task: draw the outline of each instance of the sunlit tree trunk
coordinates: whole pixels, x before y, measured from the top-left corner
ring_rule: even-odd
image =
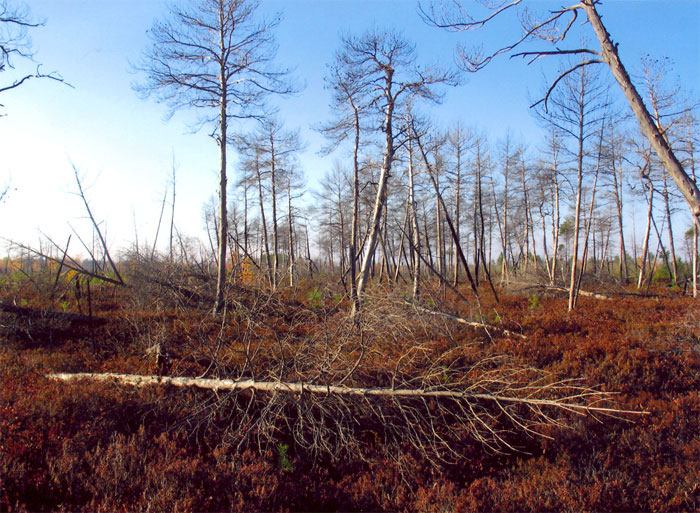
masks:
[[[618,269],[620,281],[626,285],[629,280],[629,273],[627,261],[627,256],[625,244],[623,221],[623,194],[622,167],[618,166],[620,156],[616,152],[617,144],[615,140],[615,131],[611,130],[611,137],[610,145],[611,153],[611,173],[613,180],[613,187],[616,209],[619,234],[619,244],[620,260]]]
[[[411,225],[411,260],[413,268],[413,283],[412,296],[414,300],[418,299],[420,292],[420,276],[421,270],[420,245],[420,237],[415,194],[415,173],[413,163],[413,138],[409,135],[407,142],[408,175],[409,179],[409,213]]]
[[[287,206],[288,228],[288,234],[289,272],[289,283],[290,287],[294,287],[295,261],[294,243],[293,230],[293,225],[292,206],[291,199],[292,195],[291,182],[291,178],[287,184],[287,200],[288,198]]]
[[[382,210],[385,199],[388,179],[391,171],[394,155],[394,147],[393,130],[392,126],[394,105],[391,101],[386,107],[386,112],[384,121],[385,139],[383,159],[378,187],[372,212],[368,238],[360,269],[360,275],[358,283],[358,297],[361,297],[369,277],[370,269],[378,239],[378,232],[380,228]],[[387,96],[393,97],[391,90],[391,78],[393,74],[392,70],[386,70],[388,86]]]
[[[277,288],[278,271],[279,263],[279,235],[277,209],[277,166],[275,150],[275,142],[272,130],[269,137],[270,147],[270,191],[272,211],[273,245],[274,253],[272,259],[272,286],[273,290]]]
[[[260,166],[260,152],[256,149],[254,165],[255,169],[258,192],[263,239],[263,249],[266,259],[268,279],[270,286],[274,285],[272,261],[270,253],[268,232],[267,228],[262,183],[262,172]]]
[[[559,147],[557,139],[552,139],[551,145],[552,153],[552,193],[553,212],[552,221],[553,249],[551,264],[550,284],[554,285],[556,281],[556,272],[558,260],[559,243],[560,225],[561,221],[560,216],[560,197],[559,174],[558,163]]]
[[[637,289],[641,288],[645,279],[646,265],[648,257],[649,243],[653,211],[653,201],[654,189],[653,182],[647,178],[647,203],[648,203],[646,228],[642,248],[641,259],[637,284]]]

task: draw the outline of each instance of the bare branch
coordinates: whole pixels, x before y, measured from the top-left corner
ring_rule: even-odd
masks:
[[[545,112],[548,112],[547,108],[547,104],[549,97],[559,82],[563,79],[568,75],[578,69],[582,68],[591,64],[601,63],[605,63],[605,60],[596,59],[584,61],[570,68],[566,71],[559,75],[557,78],[548,89],[544,97],[530,106],[532,108],[540,104],[540,103],[544,103],[545,108]]]
[[[480,19],[474,19],[468,15],[465,9],[458,2],[454,2],[454,5],[458,10],[460,14],[456,15],[444,9],[439,12],[435,9],[435,5],[431,3],[430,8],[427,12],[421,2],[419,5],[419,15],[423,21],[435,27],[449,30],[454,32],[458,32],[480,28],[503,12],[512,8],[520,4],[524,0],[514,0],[514,1],[499,8],[487,17]]]
[[[535,56],[527,63],[531,64],[536,61],[540,57],[544,56],[559,55],[584,54],[590,54],[597,55],[602,57],[601,53],[593,50],[582,48],[584,49],[559,50],[559,49],[552,51],[537,51],[521,52],[511,55],[510,58],[519,57]]]

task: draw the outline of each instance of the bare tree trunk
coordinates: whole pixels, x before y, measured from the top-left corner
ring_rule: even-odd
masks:
[[[549,258],[549,254],[547,240],[547,226],[542,202],[539,207],[540,216],[542,225],[542,236],[544,255],[544,260],[547,274],[551,281],[552,274],[550,262]]]
[[[380,226],[382,209],[384,204],[386,195],[387,183],[391,171],[394,155],[394,146],[392,125],[393,117],[394,103],[390,101],[386,107],[384,130],[386,135],[383,159],[378,187],[372,214],[369,234],[366,248],[363,257],[357,289],[358,299],[361,299],[363,293],[369,278],[370,269],[377,243]],[[387,70],[387,81],[391,84],[391,78],[393,74],[393,70]],[[391,97],[391,91],[387,92]]]
[[[249,246],[249,234],[248,211],[248,184],[246,183],[243,190],[244,194],[244,253],[249,254],[250,247]]]
[[[629,279],[629,274],[627,262],[627,257],[624,238],[623,217],[623,210],[622,177],[618,180],[617,157],[614,152],[611,157],[611,161],[613,181],[619,233],[619,247],[620,255],[619,276],[622,283],[627,284]],[[610,142],[614,149],[615,140]],[[619,170],[621,176],[622,169]]]
[[[341,276],[344,284],[344,278],[346,270],[346,251],[345,228],[345,218],[343,212],[342,196],[340,187],[338,186],[336,198],[337,199],[336,208],[338,212],[339,218],[340,251],[340,266]]]
[[[171,216],[169,244],[169,251],[170,261],[172,264],[174,257],[173,247],[174,225],[175,204],[176,196],[176,173],[175,164],[173,161],[172,170],[172,195],[171,212]]]
[[[272,270],[273,270],[269,246],[269,240],[267,228],[264,204],[264,199],[262,185],[262,179],[259,160],[260,156],[258,150],[256,150],[255,161],[255,170],[256,174],[259,198],[260,209],[263,237],[264,249],[266,257],[268,279],[270,286],[274,286]]]
[[[435,232],[436,234],[436,248],[437,264],[438,271],[441,277],[445,277],[444,262],[443,240],[442,235],[442,224],[440,203],[436,196],[435,206],[436,220]],[[435,169],[436,174],[435,178],[438,190],[440,185],[439,169]]]
[[[438,184],[432,168],[419,138],[416,136],[416,141],[418,145],[421,155],[436,194],[438,200],[442,209],[453,239],[456,239],[456,232],[453,223],[449,216],[447,208],[439,190]],[[473,279],[466,259],[460,245],[456,245],[459,257],[464,269],[474,295],[478,298],[479,296],[479,292]],[[492,285],[492,291],[497,302],[498,302],[498,296]],[[444,284],[444,276],[440,275],[443,282]],[[414,135],[416,134],[415,129],[413,131]]]
[[[455,227],[457,236],[455,241],[453,239],[453,244],[458,244],[461,242],[460,231],[460,214],[461,192],[461,155],[462,151],[461,144],[458,143],[456,149],[457,153],[455,185]],[[459,266],[456,258],[455,257],[456,249],[453,245],[452,260],[453,258],[453,285],[457,286],[459,279]],[[478,280],[478,273],[476,279]]]
[[[502,237],[503,257],[501,275],[501,281],[507,283],[509,280],[507,250],[509,245],[508,240],[508,200],[509,178],[510,156],[510,141],[506,140],[506,150],[504,172],[504,194],[503,217]]]
[[[220,68],[221,91],[219,120],[220,128],[219,140],[220,154],[219,208],[218,255],[216,294],[214,309],[214,315],[219,314],[224,304],[224,292],[226,276],[227,239],[228,233],[227,202],[227,147],[228,143],[227,132],[227,125],[228,117],[227,110],[228,100],[227,95],[226,64],[222,60]],[[222,54],[226,49],[226,44],[224,30],[219,30],[219,43]]]
[[[637,252],[636,237],[636,231],[634,228],[632,231],[633,257],[633,261],[635,265],[635,269],[638,273],[639,268]],[[634,218],[634,207],[633,210],[633,214],[632,218]]]
[[[306,252],[307,256],[308,266],[309,277],[313,279],[313,265],[311,257],[310,248],[310,243],[308,229],[308,225],[305,225],[306,239]]]
[[[351,295],[354,311],[359,310],[359,301],[357,287],[357,271],[358,249],[357,247],[359,235],[359,197],[360,193],[359,184],[359,163],[358,158],[360,135],[359,110],[352,102],[354,125],[353,168],[353,205],[352,228],[350,248]]]
[[[577,191],[575,205],[575,217],[573,239],[573,247],[571,265],[570,284],[568,306],[568,310],[573,310],[575,306],[575,302],[576,298],[575,293],[575,286],[578,267],[578,253],[579,241],[580,219],[582,188],[582,172],[579,167],[577,182]]]
[[[538,268],[538,259],[536,246],[535,233],[535,223],[534,218],[532,212],[532,202],[529,203],[530,207],[528,208],[529,216],[530,221],[529,221],[531,241],[532,252],[533,264],[535,267],[536,272]]]
[[[672,223],[670,200],[670,193],[667,181],[667,173],[663,172],[663,189],[662,196],[664,200],[665,211],[668,224],[667,227],[669,239],[670,261],[671,266],[669,270],[672,275],[672,283],[675,287],[678,283],[678,272],[673,234]]]
[[[407,143],[408,161],[409,193],[409,208],[411,224],[411,237],[412,241],[411,254],[411,259],[413,267],[413,285],[412,296],[413,300],[417,300],[420,295],[420,275],[421,271],[420,260],[420,237],[415,195],[415,187],[413,161],[413,138],[409,135]]]
[[[423,204],[423,219],[425,239],[426,245],[426,249],[428,256],[430,265],[434,267],[434,263],[432,250],[430,242],[430,238],[427,221],[428,219],[425,207],[425,204]]]
[[[693,224],[693,248],[692,267],[693,297],[698,297],[698,228],[697,224]],[[688,149],[690,166],[693,182],[696,182],[695,147],[692,126],[689,122],[688,127],[688,143],[689,147]]]
[[[524,270],[526,272],[528,267],[528,263],[530,250],[529,241],[530,243],[530,226],[528,214],[529,208],[528,195],[528,191],[526,179],[526,168],[524,156],[525,155],[521,154],[521,178],[523,197],[523,204],[525,216],[525,234],[524,239],[525,247]]]
[[[388,246],[385,234],[387,233],[387,224],[388,214],[385,207],[384,211],[382,223],[382,227],[378,234],[379,243],[381,244],[382,252],[382,262],[380,268],[380,274],[379,281],[381,282],[382,278],[384,274],[384,270],[386,270],[387,280],[388,282],[390,280],[391,270],[391,266],[389,262],[389,253]]]
[[[474,278],[477,285],[479,285],[480,267],[480,233],[479,210],[479,200],[478,196],[480,193],[480,178],[477,176],[477,183],[474,189],[473,200],[472,223],[472,230],[474,241],[474,252],[473,256],[474,270]]]
[[[287,213],[288,221],[289,256],[289,283],[290,287],[294,287],[295,259],[293,229],[293,223],[291,199],[291,178],[287,185],[288,185],[287,195],[288,197],[288,209]]]
[[[163,198],[155,235],[151,251],[150,258],[152,260],[154,259],[157,245],[157,241],[159,236],[163,216],[167,199],[167,195],[168,191],[166,186]]]
[[[641,288],[643,284],[645,276],[645,271],[647,259],[650,233],[651,230],[652,218],[653,196],[654,192],[653,182],[647,178],[648,188],[649,193],[647,199],[648,205],[647,218],[647,222],[642,251],[641,260],[637,284],[637,289]]]
[[[582,268],[579,274],[576,286],[575,299],[580,289],[584,273],[586,269],[587,256],[588,252],[588,242],[593,222],[593,210],[594,208],[597,184],[600,168],[602,156],[602,127],[599,141],[597,161],[595,171],[586,223],[585,228],[584,245],[582,255],[582,259],[583,263]],[[594,238],[594,248],[593,252],[595,260],[595,235]]]
[[[481,256],[484,271],[491,287],[494,288],[492,281],[490,269],[490,257],[487,263],[485,252],[485,219],[483,206],[482,167],[483,165],[480,144],[478,140],[476,142],[477,159],[476,166],[476,176],[477,180],[476,189],[478,207],[479,221],[479,230],[478,243],[475,236],[475,253],[478,250]],[[478,284],[478,267],[475,271],[477,286]],[[490,242],[489,244],[489,252],[490,250]]]
[[[401,235],[399,241],[399,253],[395,263],[395,268],[392,281],[393,283],[397,283],[400,272],[401,262],[402,256],[406,261],[405,248],[404,250],[405,244],[404,244],[407,234],[410,238],[412,235],[408,227],[409,223],[410,205],[410,196],[407,201],[403,220],[401,226]],[[407,265],[408,271],[412,277],[412,265]]]
[[[491,187],[493,211],[496,219],[496,225],[498,229],[501,244],[503,244],[504,234],[498,207],[495,188],[495,185],[492,174],[490,179]],[[503,259],[505,259],[505,249],[504,247],[502,254]],[[501,278],[501,282],[503,282],[504,278],[502,273]],[[492,249],[490,245],[490,253]]]
[[[550,280],[551,285],[554,285],[556,281],[556,271],[558,259],[560,224],[560,206],[558,173],[557,157],[555,153],[553,156],[553,193],[553,213],[552,222],[553,244],[553,249],[551,269]]]
[[[582,84],[582,88],[578,91],[579,95],[578,108],[578,143],[577,166],[577,180],[574,227],[573,242],[573,251],[571,269],[570,290],[569,294],[568,309],[570,311],[574,309],[576,302],[576,280],[577,274],[578,254],[580,223],[580,218],[582,195],[583,163],[584,150],[583,146],[584,142],[584,99],[585,89]],[[584,80],[582,75],[582,82]]]
[[[606,262],[609,243],[611,230],[609,227],[608,230],[606,234],[605,241],[602,252],[600,265],[599,270],[599,274],[602,275],[603,270],[605,262]]]
[[[279,250],[279,241],[277,213],[277,192],[276,159],[274,137],[272,130],[270,136],[270,154],[271,164],[270,173],[272,216],[273,240],[273,246],[274,254],[272,260],[272,289],[275,290],[278,284]]]

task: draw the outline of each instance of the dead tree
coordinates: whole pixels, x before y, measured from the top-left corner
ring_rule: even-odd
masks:
[[[272,257],[267,256],[271,261],[272,268],[270,272],[272,278],[271,285],[273,289],[277,289],[279,278],[280,237],[280,218],[278,201],[285,184],[291,183],[296,154],[303,148],[297,131],[284,130],[281,123],[271,118],[262,121],[257,132],[238,138],[238,148],[247,153],[253,152],[258,160],[256,171],[259,193],[262,191],[262,182],[264,177],[271,205],[272,241]],[[288,196],[289,202],[288,207],[291,207],[291,196]],[[264,217],[263,208],[260,215]],[[260,202],[264,200],[260,194]]]
[[[210,134],[219,147],[219,207],[217,289],[213,313],[218,314],[223,307],[226,270],[228,227],[227,204],[227,148],[230,141],[229,122],[234,119],[256,116],[264,97],[273,92],[283,94],[291,92],[292,88],[285,80],[287,72],[270,66],[276,50],[272,32],[278,21],[256,22],[254,18],[258,4],[257,0],[200,0],[187,5],[172,5],[169,9],[168,18],[155,22],[149,34],[153,43],[135,68],[147,77],[136,89],[145,96],[154,95],[157,100],[167,103],[172,111],[194,108],[200,112],[201,125],[212,126]]]
[[[357,295],[360,299],[369,279],[376,248],[380,239],[379,235],[386,201],[387,186],[399,141],[394,131],[394,125],[397,109],[401,101],[408,95],[438,102],[440,98],[434,87],[441,84],[453,84],[457,82],[453,73],[432,69],[419,69],[416,65],[416,59],[414,47],[399,35],[393,32],[373,30],[358,37],[344,37],[339,55],[345,64],[355,70],[366,92],[363,103],[371,109],[372,115],[384,134],[382,162],[367,238],[362,258],[357,285]]]
[[[629,280],[629,272],[627,258],[627,252],[625,243],[623,218],[624,179],[626,172],[623,163],[624,152],[625,146],[623,134],[619,127],[619,120],[611,120],[607,131],[607,135],[605,143],[606,165],[604,169],[609,176],[608,180],[612,188],[611,194],[614,200],[619,236],[619,262],[618,271],[619,279],[622,284],[627,284]]]
[[[414,150],[413,146],[414,138],[410,128],[412,121],[412,115],[409,107],[406,114],[406,123],[408,127],[407,152],[408,195],[408,204],[410,220],[410,234],[411,258],[413,277],[413,283],[412,296],[413,300],[417,300],[420,295],[421,260],[420,256],[421,248],[416,196],[416,185],[415,180],[417,172],[414,165]]]
[[[466,158],[466,153],[470,148],[472,144],[472,136],[471,132],[458,123],[447,133],[447,144],[453,158],[452,182],[454,185],[454,220],[457,237],[457,241],[461,241],[460,233],[461,219],[461,209],[463,189],[462,184],[464,177],[463,170]],[[479,275],[478,268],[478,239],[477,216],[476,212],[477,208],[477,203],[475,200],[474,205],[475,212],[473,216],[475,248],[475,257],[474,261],[475,271],[475,278],[478,284]],[[453,285],[457,286],[459,279],[459,266],[456,258],[453,258],[454,262],[453,267]],[[476,170],[479,175],[476,181],[478,185],[475,189],[475,194],[480,196],[480,170]],[[452,241],[453,246],[456,241]],[[453,250],[453,254],[457,253]]]
[[[349,262],[351,299],[355,310],[359,309],[359,301],[357,287],[357,267],[359,255],[360,195],[360,171],[359,156],[362,131],[366,128],[361,124],[369,107],[365,102],[368,93],[367,89],[370,85],[353,65],[346,59],[342,50],[337,52],[328,74],[325,79],[327,85],[333,93],[331,106],[338,116],[335,120],[323,126],[321,131],[331,140],[331,145],[327,150],[333,149],[348,138],[352,138],[352,156],[353,168],[352,191],[352,222],[349,249]]]
[[[417,144],[421,156],[434,190],[440,208],[441,207],[450,231],[453,240],[458,241],[457,233],[446,206],[439,188],[435,175],[434,167],[431,163],[423,143],[422,144],[421,137],[425,137],[426,133],[425,128],[418,128],[417,124],[414,119],[410,128]],[[479,293],[476,284],[473,278],[463,251],[460,244],[455,244],[460,263],[464,268],[466,275],[473,293],[478,299]],[[498,296],[492,283],[489,282],[495,298],[498,302]],[[441,273],[438,273],[444,283],[450,283],[445,280]]]
[[[538,115],[559,132],[563,138],[572,140],[574,148],[569,150],[576,163],[573,243],[568,307],[571,311],[576,306],[576,283],[578,274],[579,240],[581,229],[581,219],[585,165],[585,161],[590,152],[588,145],[589,139],[600,133],[601,125],[608,102],[605,86],[596,77],[588,67],[576,65],[572,67],[573,71],[563,74],[561,87],[548,94],[549,107],[545,108],[543,103],[539,105]]]

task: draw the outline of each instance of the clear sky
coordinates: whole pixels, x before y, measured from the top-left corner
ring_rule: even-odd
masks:
[[[43,64],[42,71],[58,71],[74,88],[49,81],[34,80],[0,97],[5,116],[0,118],[0,187],[9,182],[13,190],[0,206],[0,236],[36,245],[39,229],[62,242],[70,232],[69,223],[86,234],[81,202],[73,193],[72,163],[81,171],[96,218],[104,222],[111,246],[122,247],[133,241],[135,225],[140,237],[152,240],[173,157],[177,168],[176,226],[185,234],[199,236],[202,231],[202,204],[217,192],[217,148],[205,131],[190,133],[187,112],[165,120],[166,107],[151,100],[140,100],[130,87],[139,77],[131,72],[129,62],[136,62],[149,43],[146,31],[166,10],[162,0],[32,0],[28,2],[32,16],[47,23],[31,32],[36,61]],[[420,61],[453,65],[455,43],[482,44],[487,50],[519,33],[513,19],[476,32],[455,34],[428,27],[419,19],[415,0],[262,0],[261,15],[281,11],[284,19],[276,31],[279,65],[293,68],[295,77],[307,86],[298,95],[279,101],[280,116],[287,128],[300,129],[308,147],[300,162],[312,186],[341,154],[325,158],[317,155],[323,141],[312,128],[329,119],[329,95],[323,86],[323,76],[343,33],[359,33],[372,26],[398,29],[416,45]],[[638,71],[640,56],[671,57],[682,88],[693,98],[700,94],[700,0],[606,0],[599,9],[629,71]],[[462,85],[447,92],[444,104],[429,111],[441,124],[458,121],[486,132],[494,142],[510,129],[519,141],[536,145],[541,132],[528,110],[529,98],[537,95],[544,83],[543,72],[553,73],[553,61],[546,69],[503,57],[476,75],[465,76]],[[563,4],[535,0],[532,5],[537,10],[556,9]],[[11,71],[0,74],[0,85],[11,81]],[[229,175],[235,180],[235,157]]]

